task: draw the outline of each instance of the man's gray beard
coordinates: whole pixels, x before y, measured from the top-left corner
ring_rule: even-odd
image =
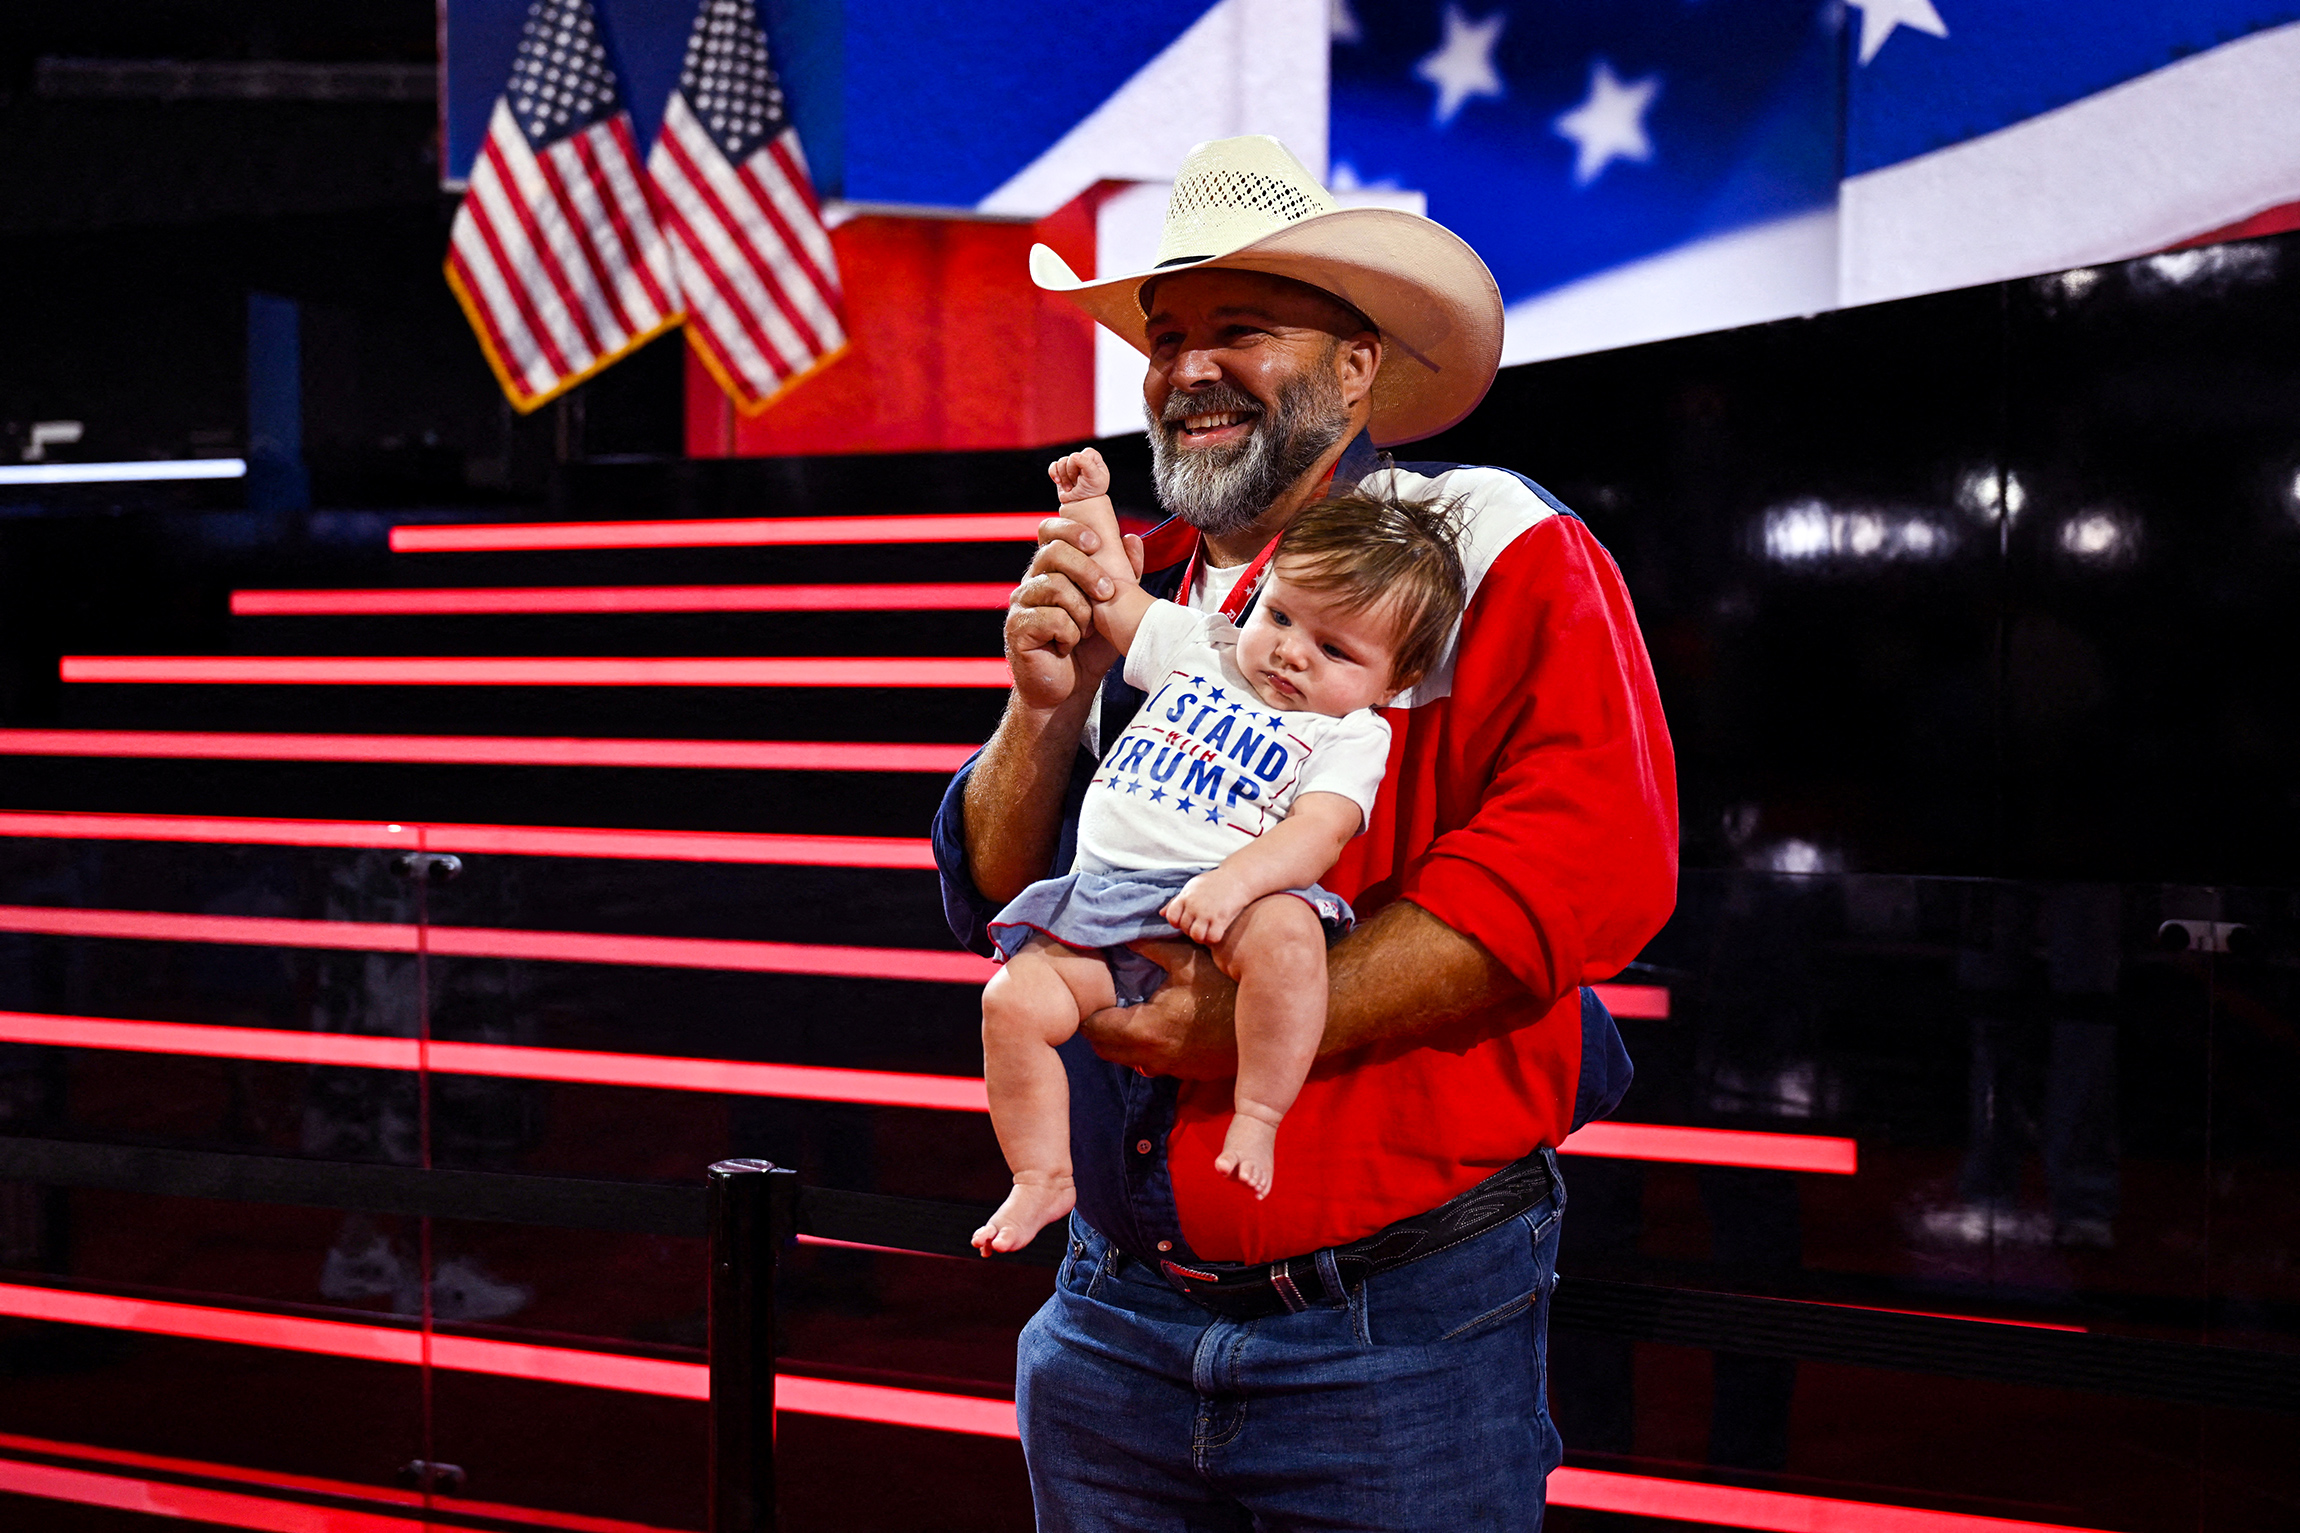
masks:
[[[1149,429],[1155,487],[1161,506],[1205,533],[1218,536],[1247,528],[1347,433],[1349,421],[1338,380],[1328,366],[1311,366],[1282,385],[1276,408],[1264,415],[1253,396],[1222,382],[1209,391],[1169,396],[1164,421],[1151,414]],[[1252,412],[1255,424],[1245,442],[1225,447],[1186,450],[1175,440],[1177,426],[1186,417],[1230,410]]]

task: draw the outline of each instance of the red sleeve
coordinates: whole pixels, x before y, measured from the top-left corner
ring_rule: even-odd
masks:
[[[1398,894],[1480,941],[1543,1003],[1619,972],[1660,928],[1674,907],[1677,869],[1677,811],[1673,753],[1648,656],[1624,582],[1610,557],[1578,519],[1555,514],[1519,535],[1494,561],[1465,614],[1449,702],[1449,736],[1439,768],[1439,834],[1407,869]]]

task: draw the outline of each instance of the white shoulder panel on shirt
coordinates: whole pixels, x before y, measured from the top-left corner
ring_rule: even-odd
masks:
[[[1488,467],[1463,466],[1431,476],[1397,467],[1378,471],[1361,482],[1361,489],[1413,499],[1453,501],[1461,518],[1461,550],[1468,587],[1465,597],[1473,600],[1487,572],[1506,549],[1522,534],[1559,513],[1514,474]],[[1450,695],[1459,624],[1436,667],[1421,682],[1391,700],[1390,706],[1411,708]]]

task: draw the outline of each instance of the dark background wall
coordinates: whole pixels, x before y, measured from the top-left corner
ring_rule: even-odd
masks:
[[[1628,575],[1657,664],[1680,752],[1688,864],[2078,878],[2286,882],[2300,850],[2300,787],[2290,770],[2300,717],[2300,244],[2287,237],[2192,251],[1507,372],[1470,422],[1409,454],[1507,463],[1541,478],[1599,530]]]

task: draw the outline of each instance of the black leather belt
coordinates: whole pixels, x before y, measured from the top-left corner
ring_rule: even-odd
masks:
[[[1171,1285],[1210,1311],[1229,1319],[1249,1319],[1346,1302],[1351,1291],[1375,1274],[1409,1264],[1459,1244],[1519,1216],[1549,1196],[1554,1185],[1548,1151],[1537,1150],[1434,1209],[1400,1220],[1357,1240],[1272,1263],[1244,1264],[1160,1261],[1158,1265]]]

